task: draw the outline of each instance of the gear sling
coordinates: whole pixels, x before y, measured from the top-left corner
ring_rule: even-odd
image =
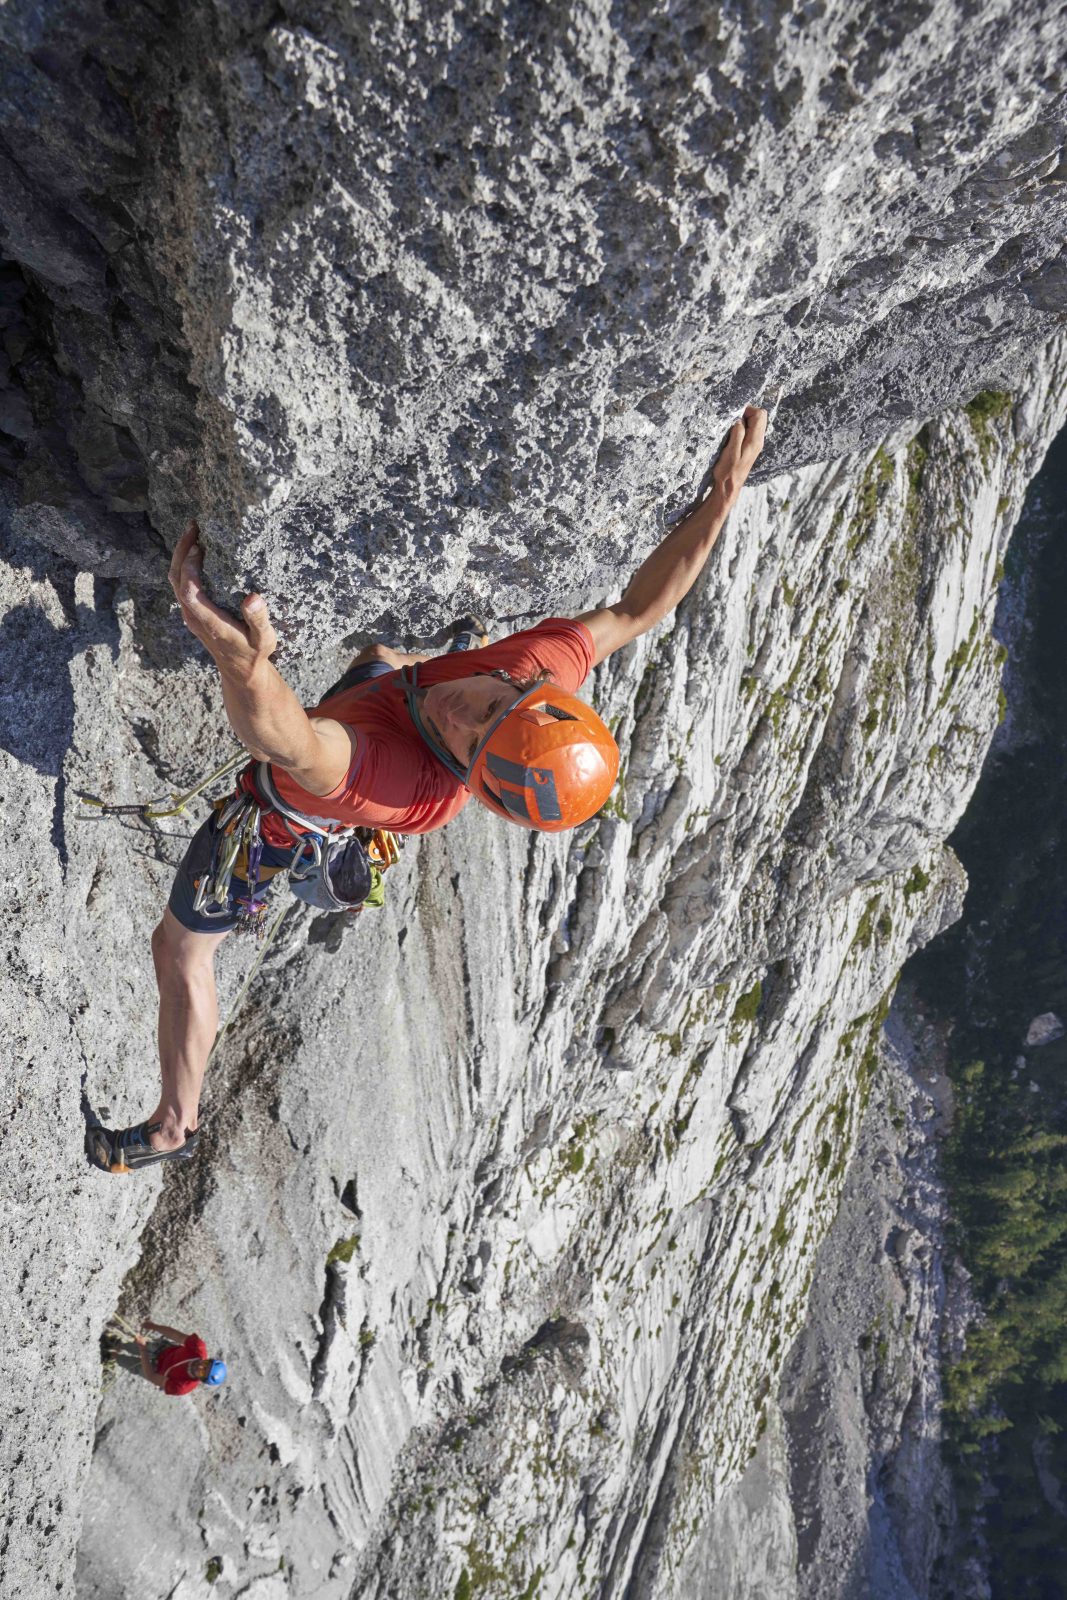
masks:
[[[262,933],[267,903],[261,891],[278,872],[288,871],[292,893],[318,910],[359,912],[365,904],[382,904],[381,873],[399,859],[399,840],[390,830],[329,826],[325,819],[307,816],[283,800],[273,783],[268,762],[250,763],[239,776],[235,793],[215,803],[216,814],[214,844],[208,871],[197,881],[193,909],[205,918],[222,918],[237,914],[237,929]],[[263,866],[262,817],[269,812],[278,818],[294,843],[288,864]],[[233,878],[245,880],[248,892],[230,901]]]

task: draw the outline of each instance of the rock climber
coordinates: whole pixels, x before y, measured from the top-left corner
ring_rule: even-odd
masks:
[[[209,1357],[204,1341],[196,1333],[185,1333],[168,1326],[145,1320],[141,1329],[160,1333],[167,1342],[153,1354],[143,1331],[133,1337],[138,1347],[142,1372],[148,1381],[171,1396],[181,1396],[191,1393],[201,1385],[211,1388],[218,1388],[228,1376],[224,1361]]]
[[[709,492],[638,568],[620,600],[572,619],[552,618],[486,646],[426,658],[374,643],[362,651],[314,709],[306,712],[271,660],[278,641],[261,595],[246,596],[238,617],[210,602],[203,587],[198,527],[191,523],[174,550],[169,577],[186,625],[218,665],[228,719],[241,745],[267,769],[277,797],[300,816],[422,834],[450,822],[472,797],[500,818],[538,831],[558,831],[584,822],[606,802],[618,773],[619,755],[609,729],[575,693],[593,668],[671,613],[696,581],[763,445],[767,411],[749,406],[730,430],[712,470]],[[189,846],[152,944],[159,994],[159,1046],[163,1092],[146,1121],[123,1130],[90,1130],[89,1157],[104,1170],[122,1171],[195,1156],[201,1083],[218,1025],[214,956],[239,914],[203,916],[193,909],[194,889],[211,856],[213,818],[207,820]],[[292,831],[268,811],[263,819],[263,869],[284,868],[293,852]]]

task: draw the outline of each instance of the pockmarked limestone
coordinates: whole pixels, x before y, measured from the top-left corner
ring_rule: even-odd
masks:
[[[1064,412],[1061,22],[1051,2],[1012,12],[936,1],[904,19],[858,3],[754,19],[679,5],[404,9],[200,0],[167,10],[15,0],[2,10],[0,521],[4,534],[0,756],[8,847],[2,988],[11,1069],[3,1083],[7,1384],[0,1424],[9,1494],[0,1582],[26,1593],[109,1597],[674,1594],[703,1523],[778,1426],[771,1404],[844,1178],[888,997],[904,957],[956,913],[964,885],[944,842],[970,795],[996,719],[1000,656],[990,627],[1000,559],[1028,482]],[[217,597],[261,587],[284,626],[283,668],[309,701],[366,636],[430,644],[458,613],[486,608],[496,631],[612,597],[695,489],[735,408],[779,379],[787,388],[760,474],[680,613],[597,673],[590,693],[621,742],[624,777],[604,813],[569,838],[529,838],[473,814],[407,850],[380,917],[348,932],[335,955],[305,912],[294,913],[211,1076],[196,1169],[111,1182],[81,1164],[82,1110],[123,1122],[142,1111],[155,1072],[149,935],[192,824],[102,823],[79,816],[78,789],[131,799],[180,789],[228,748],[218,682],[169,609],[165,554],[190,512],[201,517]],[[114,1308],[204,1330],[232,1370],[225,1389],[180,1406],[118,1379],[101,1397],[97,1340]],[[237,946],[223,954],[224,1006],[248,958]]]
[[[889,15],[875,0],[718,12],[690,3],[438,5],[427,7],[197,0],[153,14],[91,0],[11,0],[0,19],[6,90],[2,234],[9,347],[6,519],[51,550],[98,574],[150,583],[190,512],[201,514],[219,594],[260,586],[281,606],[294,654],[383,624],[420,639],[472,604],[510,615],[560,608],[618,581],[620,556],[646,553],[737,409],[776,382],[786,387],[763,477],[874,446],[891,430],[987,390],[1007,390],[1067,312],[1062,14],[1053,0],[1016,7],[934,0]]]

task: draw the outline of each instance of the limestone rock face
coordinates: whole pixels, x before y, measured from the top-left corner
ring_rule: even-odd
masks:
[[[423,635],[473,599],[502,613],[544,612],[618,579],[620,553],[647,549],[667,512],[686,501],[728,419],[773,380],[788,388],[765,476],[874,444],[892,428],[1013,378],[1067,311],[1061,14],[1052,0],[1015,8],[926,0],[888,16],[874,0],[715,12],[696,4],[519,4],[345,7],[314,0],[202,0],[158,10],[92,0],[12,1],[0,22],[7,62],[3,201],[4,301],[14,332],[5,409],[13,525],[92,572],[151,580],[160,548],[195,511],[209,532],[219,584],[256,583],[275,595],[298,649],[381,622]]]
[[[781,1445],[773,1397],[848,1164],[888,994],[905,956],[958,911],[963,876],[942,844],[966,804],[995,724],[1000,663],[990,629],[1001,552],[1064,403],[1062,161],[1056,8],[915,7],[905,23],[858,4],[709,19],[706,7],[348,9],[329,5],[31,5],[4,7],[2,515],[4,538],[0,751],[8,849],[3,997],[13,1071],[4,1078],[3,1268],[12,1278],[2,1434],[12,1488],[0,1556],[6,1593],[72,1593],[93,1597],[534,1595],[715,1593],[693,1541],[764,1439]],[[201,512],[218,592],[261,585],[285,629],[284,669],[309,698],[343,659],[344,640],[382,624],[423,640],[474,600],[506,626],[614,593],[697,483],[726,420],[773,378],[789,388],[760,476],[678,615],[599,671],[589,691],[623,748],[624,780],[602,816],[568,838],[532,838],[475,814],[405,851],[382,912],[348,929],[335,955],[305,911],[295,911],[210,1076],[201,1160],[189,1171],[110,1182],[81,1165],[82,1107],[127,1123],[155,1099],[150,931],[191,826],[84,821],[76,790],[134,797],[180,788],[228,748],[217,680],[166,607],[165,550],[191,507]],[[225,1390],[178,1405],[121,1373],[101,1396],[96,1339],[114,1308],[201,1331],[233,1368]],[[765,1557],[769,1585],[795,1560],[783,1503]],[[250,957],[228,945],[222,959],[226,1005]]]
[[[407,852],[376,923],[365,917],[331,957],[298,912],[212,1075],[202,1163],[164,1182],[121,1306],[205,1330],[234,1368],[227,1390],[179,1409],[121,1378],[104,1396],[84,1505],[79,1593],[143,1592],[148,1555],[157,1592],[230,1592],[451,1595],[464,1580],[509,1595],[539,1579],[543,1593],[671,1593],[692,1575],[690,1545],[717,1499],[744,1472],[804,1310],[817,1247],[836,1207],[892,982],[908,952],[958,911],[962,875],[943,845],[972,787],[996,719],[998,650],[989,632],[1003,544],[1064,392],[1059,352],[1019,384],[1032,401],[981,424],[958,412],[873,454],[775,479],[750,493],[707,575],[675,620],[599,673],[593,696],[621,737],[626,779],[610,812],[572,838],[532,839],[473,814]],[[123,1119],[143,1106],[151,1047],[145,929],[181,841],[164,835],[143,868],[139,834],[108,841],[142,886],[128,924],[99,830],[68,823],[67,893],[80,910],[83,1053],[90,1087]],[[126,606],[111,651],[91,645],[77,666],[92,685],[75,764],[90,770],[101,716],[128,748],[112,779],[129,792],[149,783],[138,646]],[[94,1219],[80,1327],[96,1327],[111,1306],[159,1178],[124,1187],[87,1177],[78,1185]],[[204,672],[161,674],[168,704],[181,686],[195,745]],[[89,1425],[93,1351],[80,1353],[83,1388],[62,1398]],[[68,1161],[75,1159],[75,1084],[67,1075]],[[231,988],[248,957],[234,948],[224,963]],[[127,953],[120,977],[108,953],[118,937]],[[121,1058],[107,1055],[108,1030],[127,1041]]]
[[[832,1225],[820,1246],[805,1324],[785,1364],[779,1389],[768,1403],[768,1426],[743,1477],[720,1497],[683,1562],[679,1593],[756,1596],[763,1600],[930,1600],[930,1596],[987,1594],[979,1573],[965,1573],[950,1475],[941,1452],[941,1355],[945,1349],[958,1352],[975,1308],[966,1273],[945,1239],[949,1211],[936,1148],[951,1119],[952,1091],[945,1069],[945,1031],[929,1023],[913,1001],[906,974],[889,1015],[867,1108]]]

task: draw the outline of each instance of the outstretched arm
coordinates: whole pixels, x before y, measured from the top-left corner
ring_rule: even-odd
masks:
[[[142,1328],[158,1332],[174,1343],[179,1345],[184,1343],[190,1335],[167,1325],[158,1324],[148,1319],[143,1319]]]
[[[332,719],[310,718],[269,658],[278,642],[261,595],[246,596],[239,619],[208,600],[202,581],[202,554],[196,522],[187,527],[172,556],[169,577],[187,627],[204,644],[219,668],[227,714],[236,737],[254,757],[279,766],[311,793],[327,794],[340,783],[351,766],[354,737],[346,726]]]
[[[651,628],[674,609],[691,588],[706,561],[762,447],[767,427],[767,411],[749,406],[742,420],[733,425],[713,469],[712,487],[707,497],[668,535],[636,571],[620,602],[583,614],[577,619],[586,625],[592,635],[595,651],[594,665]]]

